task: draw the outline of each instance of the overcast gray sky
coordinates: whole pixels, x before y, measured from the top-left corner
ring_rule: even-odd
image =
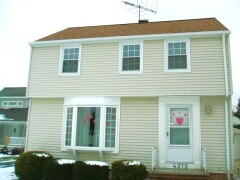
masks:
[[[69,27],[74,27],[94,25],[119,24],[138,22],[138,15],[136,9],[127,6],[120,0],[0,0],[0,52],[1,56],[0,61],[0,88],[5,87],[27,86],[28,73],[30,56],[30,47],[28,43],[45,36]],[[149,19],[149,21],[160,21],[186,19],[201,18],[215,17],[225,25],[231,32],[231,52],[234,95],[233,98],[233,104],[237,104],[237,100],[240,96],[240,77],[239,73],[240,63],[240,56],[239,52],[240,42],[240,0],[151,0],[139,0],[143,6],[152,9],[157,10],[157,14],[142,13],[142,19]],[[137,0],[124,0],[130,2],[137,3]]]

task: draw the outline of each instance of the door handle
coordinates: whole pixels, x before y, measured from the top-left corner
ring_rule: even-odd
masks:
[[[169,134],[169,133],[170,132],[166,132],[167,138]]]

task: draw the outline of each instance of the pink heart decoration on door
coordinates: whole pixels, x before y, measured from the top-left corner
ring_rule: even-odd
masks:
[[[177,117],[176,120],[177,124],[180,125],[183,123],[183,118],[181,117]]]

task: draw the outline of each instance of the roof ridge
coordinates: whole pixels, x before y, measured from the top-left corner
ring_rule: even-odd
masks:
[[[131,25],[146,24],[159,23],[163,22],[161,23],[168,22],[174,22],[187,21],[200,20],[213,19],[217,20],[216,17],[210,17],[206,18],[201,18],[185,19],[173,20],[157,21],[150,21],[145,23],[141,23],[137,22],[138,23],[133,23],[117,24],[113,24],[97,25],[90,25],[86,26],[72,27],[68,27],[62,30],[68,29],[77,28],[83,28],[92,27],[90,28],[97,27],[111,26],[126,25]]]

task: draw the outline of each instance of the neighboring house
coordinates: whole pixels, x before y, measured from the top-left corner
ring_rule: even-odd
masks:
[[[30,106],[26,150],[45,150],[57,157],[66,158],[74,158],[78,160],[102,160],[109,163],[119,159],[134,159],[143,162],[149,170],[156,163],[155,167],[166,168],[174,168],[178,167],[192,169],[207,168],[208,172],[223,173],[230,172],[233,168],[232,142],[231,101],[232,90],[229,39],[230,31],[215,18],[208,18],[204,19],[198,19],[158,22],[151,22],[115,25],[96,26],[69,28],[30,43],[32,49],[28,89],[27,95],[30,99]],[[152,147],[157,153],[152,157]]]
[[[0,145],[1,147],[7,143],[10,148],[17,147],[24,147],[25,138],[26,132],[26,128],[28,112],[28,99],[26,96],[26,87],[8,87],[3,89],[0,92]]]

